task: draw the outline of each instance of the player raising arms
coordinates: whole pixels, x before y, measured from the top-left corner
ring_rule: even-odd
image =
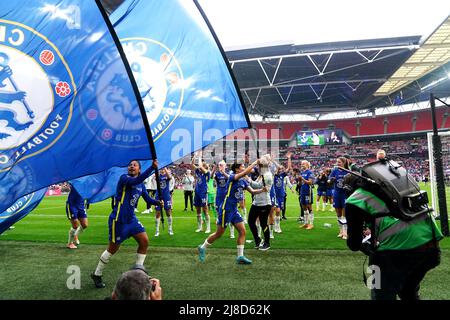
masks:
[[[344,212],[346,195],[344,189],[344,183],[343,185],[344,178],[348,173],[340,168],[348,169],[347,159],[343,157],[338,157],[336,163],[337,167],[334,168],[329,176],[328,181],[334,183],[333,201],[333,205],[336,211],[339,226],[340,230],[338,237],[347,240],[347,223]]]
[[[198,226],[195,232],[201,232],[203,223],[202,222],[202,215],[201,217],[202,209],[205,216],[206,229],[205,233],[210,233],[210,217],[208,212],[207,195],[207,186],[210,176],[209,168],[205,161],[202,161],[201,157],[198,158],[198,167],[195,163],[195,156],[193,156],[191,164],[192,168],[195,172],[196,177],[195,192],[194,201],[194,205],[197,211],[197,220]]]
[[[291,154],[289,151],[286,155],[288,160],[288,164],[286,169],[281,165],[277,164],[273,159],[272,162],[277,166],[277,171],[274,177],[274,185],[276,197],[276,201],[277,207],[275,211],[275,226],[274,231],[278,233],[282,233],[281,226],[281,211],[284,205],[284,200],[286,193],[284,183],[285,183],[285,179],[288,175],[292,168],[291,158]]]
[[[144,265],[148,246],[148,237],[144,227],[137,218],[134,211],[136,203],[142,194],[145,201],[153,205],[162,204],[150,197],[147,192],[143,183],[158,166],[157,159],[153,161],[152,166],[141,174],[141,166],[139,161],[133,160],[128,164],[128,173],[121,176],[117,185],[113,210],[109,218],[109,244],[107,249],[102,254],[95,272],[90,275],[98,289],[106,287],[102,280],[103,271],[112,256],[119,250],[121,243],[131,237],[135,239],[138,245],[136,261],[136,265]]]
[[[301,183],[300,194],[300,203],[304,211],[305,223],[302,227],[308,230],[313,229],[314,225],[314,214],[312,209],[313,197],[312,186],[314,183],[314,177],[313,173],[310,169],[310,163],[304,159],[301,163],[301,168],[302,170],[298,178]]]
[[[270,235],[268,225],[268,217],[272,206],[271,205],[270,192],[266,191],[254,196],[249,215],[248,224],[255,241],[255,248],[264,251],[270,249]],[[250,182],[251,188],[261,188],[266,187],[266,189],[270,190],[273,183],[273,175],[269,169],[270,159],[270,155],[266,155],[261,158],[259,163],[260,167],[260,175],[257,179]],[[259,231],[256,222],[258,219],[260,222],[260,227],[262,232]],[[264,234],[264,241],[262,241],[260,232]]]
[[[218,167],[213,176],[216,183],[216,190],[217,188],[215,203],[216,212],[217,212],[225,199],[227,192],[227,184],[229,176],[228,172],[227,171],[227,166],[224,160],[222,160],[218,163]],[[234,226],[233,228],[231,224],[230,227],[230,238],[234,238]]]
[[[160,175],[161,199],[157,191],[155,199],[159,201],[159,200],[163,200],[164,204],[164,209],[167,215],[168,229],[169,235],[171,236],[174,234],[173,231],[172,202],[172,198],[170,190],[170,183],[173,178],[172,174],[168,168],[163,168],[165,169],[160,170]],[[156,228],[155,237],[159,237],[159,231],[161,219],[161,213],[162,209],[160,205],[156,206],[155,225]]]
[[[245,189],[254,194],[258,194],[267,191],[267,188],[255,190],[250,187],[244,176],[250,173],[253,168],[259,163],[259,159],[246,168],[241,164],[236,163],[232,165],[232,172],[229,177],[227,183],[227,194],[222,204],[218,210],[217,228],[215,232],[208,237],[203,244],[198,247],[200,261],[204,262],[206,258],[206,248],[222,236],[226,228],[229,224],[233,224],[238,231],[237,246],[238,251],[236,263],[241,264],[250,264],[253,262],[244,256],[244,248],[246,232],[242,217],[239,213],[237,209],[240,198],[240,192]]]

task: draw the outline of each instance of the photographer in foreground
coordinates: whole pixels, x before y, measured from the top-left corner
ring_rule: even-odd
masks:
[[[348,234],[347,245],[353,251],[361,251],[369,256],[369,266],[378,266],[380,282],[371,288],[371,299],[376,300],[395,300],[397,295],[403,300],[420,300],[419,294],[420,284],[427,272],[440,264],[440,251],[438,243],[443,237],[442,232],[438,229],[427,205],[428,199],[425,192],[421,191],[417,185],[403,167],[392,161],[387,159],[368,164],[362,168],[362,173],[365,178],[352,174],[347,175],[343,182],[349,195],[345,209],[348,225]]]
[[[123,273],[117,282],[111,297],[112,300],[162,300],[162,291],[159,280],[149,277],[144,267],[136,264],[131,270]]]

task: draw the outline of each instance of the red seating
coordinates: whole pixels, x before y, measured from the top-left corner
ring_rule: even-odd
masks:
[[[407,133],[421,131],[432,131],[431,110],[427,110],[409,112],[372,117],[358,118],[339,120],[327,120],[292,122],[266,123],[255,122],[253,125],[257,130],[264,129],[258,132],[263,135],[259,138],[290,140],[297,131],[321,129],[325,129],[332,125],[336,128],[344,130],[351,137],[371,135],[377,135],[395,133]],[[439,108],[436,113],[438,128],[450,128],[450,118],[444,122],[445,109]],[[243,138],[245,130],[240,130],[237,134],[238,139]],[[387,120],[386,127],[385,132],[385,120]],[[359,135],[357,128],[360,123],[359,130]],[[415,120],[415,127],[414,126],[414,118]]]

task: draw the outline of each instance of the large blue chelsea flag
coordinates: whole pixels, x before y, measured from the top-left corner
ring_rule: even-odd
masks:
[[[236,129],[248,127],[245,111],[225,60],[205,20],[192,0],[127,0],[109,17],[124,49],[145,106],[147,116],[155,143],[159,165],[163,167],[227,135]]]
[[[13,205],[4,212],[0,214],[0,235],[11,226],[29,214],[33,210],[37,207],[44,197],[47,190],[47,188],[43,188],[43,189],[25,196],[16,201]]]
[[[120,39],[141,94],[156,147],[156,152],[160,167],[166,166],[218,140],[239,128],[248,127],[244,108],[224,57],[210,30],[193,0],[127,0],[109,17]],[[72,182],[84,197],[93,202],[101,200],[113,195],[118,178],[123,170],[116,168],[95,176],[83,178]],[[144,132],[140,134],[126,135],[124,139],[145,140]]]
[[[98,7],[95,1],[77,0],[9,0],[1,2],[0,11],[0,212],[6,211],[19,198],[49,185],[79,177],[104,171],[114,166],[126,166],[131,159],[150,159],[151,155],[142,120],[135,96],[122,59]]]

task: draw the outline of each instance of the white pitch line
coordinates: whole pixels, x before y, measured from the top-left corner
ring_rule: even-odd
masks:
[[[58,215],[51,215],[43,214],[33,215],[31,214],[27,217],[52,218],[59,217],[63,218],[67,218],[64,214]],[[89,215],[88,213],[88,218],[106,218],[110,216],[108,215]],[[177,219],[193,219],[197,217],[196,215],[194,216],[189,217],[183,216],[176,216],[175,214],[174,218]],[[151,215],[153,214],[145,215],[141,215],[139,214],[135,216],[139,219],[140,218],[153,218],[155,217]],[[335,216],[325,216],[321,217],[315,217],[315,219],[323,219],[338,218]],[[298,216],[286,216],[291,219],[298,218]],[[164,217],[166,217],[165,214]]]

